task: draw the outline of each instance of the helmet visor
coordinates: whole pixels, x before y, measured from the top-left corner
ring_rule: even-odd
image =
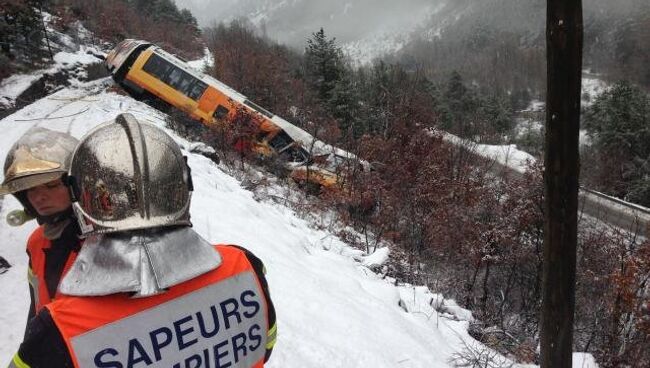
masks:
[[[61,178],[64,173],[60,171],[53,172],[29,175],[11,179],[4,183],[0,187],[0,196],[15,193],[44,184],[48,183],[54,180]]]

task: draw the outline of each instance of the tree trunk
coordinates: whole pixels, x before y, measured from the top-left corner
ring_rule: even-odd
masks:
[[[43,4],[42,0],[39,4],[39,8],[41,24],[42,26],[44,35],[46,42],[47,47],[49,52],[50,60],[53,61],[53,53],[50,45],[48,33],[43,14]]]
[[[482,288],[481,305],[483,313],[487,314],[488,286],[488,282],[490,274],[491,268],[491,263],[489,259],[488,259],[486,263],[486,267],[483,282]]]
[[[545,187],[545,201],[544,264],[542,287],[541,343],[541,368],[570,368],[572,364],[572,349],[575,296],[579,156],[578,145],[580,106],[583,30],[581,0],[547,0],[547,92],[544,183]]]

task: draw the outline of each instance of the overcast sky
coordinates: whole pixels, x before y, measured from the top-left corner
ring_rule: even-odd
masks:
[[[265,28],[270,37],[282,43],[301,44],[313,33],[324,27],[327,34],[332,35],[342,42],[352,41],[369,34],[385,31],[395,32],[404,29],[411,29],[414,22],[418,22],[435,10],[438,5],[447,0],[331,0],[327,1],[307,0],[186,0],[176,0],[178,7],[191,9],[201,26],[208,26],[221,21],[226,21],[239,17],[245,17],[251,20],[256,26]]]
[[[275,41],[301,48],[312,33],[323,27],[327,35],[334,37],[343,44],[386,33],[396,34],[409,33],[419,25],[426,24],[434,32],[442,25],[452,22],[460,16],[472,13],[476,17],[499,22],[503,26],[515,31],[532,26],[542,29],[546,0],[345,0],[175,0],[179,8],[189,8],[202,26],[209,26],[223,21],[227,22],[235,18],[246,18]],[[650,8],[650,0],[584,0],[583,5],[586,21],[592,16],[610,16],[614,14],[627,14],[631,12],[646,11]],[[440,10],[445,3],[451,4],[441,12]],[[535,22],[530,23],[532,17],[536,17]],[[519,27],[509,27],[519,23]]]

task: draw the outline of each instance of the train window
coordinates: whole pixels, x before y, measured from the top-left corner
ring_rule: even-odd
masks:
[[[177,67],[154,53],[147,61],[143,67],[144,71],[156,77],[173,88],[194,100],[198,100],[207,88],[207,84],[204,83],[197,78]]]
[[[246,105],[261,113],[266,116],[266,117],[271,118],[274,116],[272,113],[258,105],[249,100],[245,100],[244,103]]]
[[[171,86],[178,91],[195,100],[197,100],[205,90],[208,86],[190,74],[174,66],[167,79],[168,80],[162,80]],[[194,91],[194,86],[198,83],[197,91]]]
[[[218,105],[213,115],[214,117],[218,119],[222,119],[226,117],[229,111],[227,108],[222,105]]]
[[[183,71],[177,68],[173,68],[165,82],[176,89],[180,91],[184,88],[183,87],[191,82],[183,78]]]
[[[153,54],[151,56],[143,66],[143,70],[149,74],[156,77],[164,82],[169,72],[173,69],[173,65],[157,55]]]
[[[191,99],[197,100],[201,97],[207,88],[207,84],[197,79],[194,82],[189,90],[188,97],[193,98]]]

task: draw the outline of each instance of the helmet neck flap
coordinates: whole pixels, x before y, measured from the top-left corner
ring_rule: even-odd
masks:
[[[98,296],[126,292],[134,293],[134,297],[144,297],[162,293],[166,289],[217,268],[221,263],[221,256],[211,245],[190,227],[169,227],[158,229],[137,230],[115,233],[94,235],[86,239],[73,265],[60,284],[59,289],[63,294],[79,296]]]

